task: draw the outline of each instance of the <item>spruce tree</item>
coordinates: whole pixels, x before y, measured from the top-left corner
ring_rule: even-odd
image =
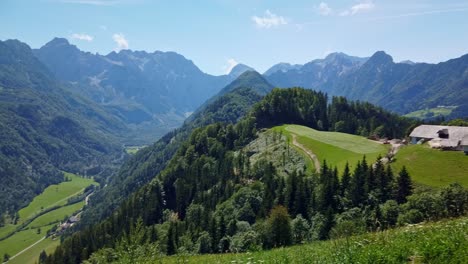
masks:
[[[413,188],[411,179],[409,174],[405,166],[403,166],[403,167],[399,173],[397,180],[397,188],[395,200],[400,204],[405,203],[407,200],[407,196],[411,195],[412,193]]]

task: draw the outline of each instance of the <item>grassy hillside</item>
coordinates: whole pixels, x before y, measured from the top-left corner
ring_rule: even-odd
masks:
[[[405,115],[406,117],[423,119],[430,118],[445,116],[451,115],[452,111],[457,107],[452,106],[448,106],[446,107],[438,107],[420,110],[409,113]]]
[[[49,230],[66,217],[70,216],[81,209],[84,205],[84,201],[71,204],[67,204],[68,199],[76,196],[82,194],[85,188],[92,184],[97,184],[94,180],[81,177],[71,173],[64,173],[69,180],[56,185],[49,186],[44,192],[34,198],[34,200],[26,207],[19,211],[20,218],[16,225],[10,224],[0,228],[0,242],[0,254],[2,257],[6,253],[13,256],[24,249],[32,245],[44,237]],[[10,263],[34,263],[42,250],[47,250],[51,253],[59,243],[59,241],[47,238],[27,250],[17,257],[13,258]],[[4,238],[16,230],[17,232],[7,238]],[[22,229],[21,224],[27,224]],[[48,213],[43,212],[49,209]],[[40,227],[40,233],[37,232]]]
[[[303,245],[264,251],[240,254],[230,254],[187,256],[178,256],[162,258],[162,263],[311,263],[311,260],[315,263],[411,263],[468,263],[468,240],[465,236],[468,232],[468,217],[459,219],[418,225],[414,225],[396,229],[362,235],[348,238],[317,242]]]
[[[295,125],[282,125],[284,126],[275,127],[274,130],[279,131],[291,138],[293,134],[297,136],[297,142],[313,152],[322,164],[325,159],[329,165],[337,166],[340,171],[343,171],[347,161],[351,168],[365,155],[368,161],[374,161],[378,155],[385,155],[388,150],[388,146],[374,142],[360,136],[336,132],[330,132],[320,131],[303,126]]]
[[[442,187],[454,182],[461,183],[464,187],[468,187],[468,157],[461,152],[457,151],[442,151],[429,148],[427,145],[409,145],[399,151],[396,155],[396,161],[392,163],[392,167],[395,171],[400,170],[402,166],[406,166],[410,174],[415,182],[434,187]]]

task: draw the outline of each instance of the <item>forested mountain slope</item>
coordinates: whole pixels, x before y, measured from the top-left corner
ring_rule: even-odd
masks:
[[[138,151],[136,155],[123,165],[119,172],[106,187],[92,197],[87,211],[84,212],[83,221],[83,225],[90,225],[99,221],[111,214],[125,199],[151,180],[162,171],[184,141],[186,141],[194,129],[218,122],[227,123],[235,123],[247,113],[255,103],[261,100],[265,93],[264,89],[271,86],[258,73],[254,73],[249,71],[241,75],[224,89],[225,93],[216,96],[201,107],[186,121],[182,127],[173,131],[168,133],[155,143],[150,146]]]
[[[411,125],[406,119],[387,113],[371,104],[344,103],[343,99],[335,98],[327,108],[327,96],[323,93],[297,88],[287,89],[275,89],[265,97],[243,118],[235,124],[216,123],[193,130],[187,140],[180,144],[175,154],[160,173],[155,174],[156,170],[146,171],[149,182],[123,202],[117,211],[101,223],[85,229],[73,235],[62,244],[48,261],[66,263],[81,262],[98,249],[118,247],[124,243],[135,245],[141,244],[143,252],[162,252],[166,254],[173,254],[184,248],[189,251],[202,253],[234,250],[234,245],[242,250],[261,242],[265,248],[289,244],[290,240],[270,238],[252,229],[255,225],[260,228],[272,208],[282,205],[279,215],[288,210],[291,215],[301,214],[304,219],[318,217],[323,225],[316,235],[320,239],[326,238],[331,227],[330,217],[345,210],[338,200],[330,199],[339,186],[337,172],[324,164],[321,176],[305,174],[303,170],[289,172],[285,178],[276,173],[277,168],[263,158],[251,164],[248,152],[244,148],[258,136],[257,131],[270,126],[292,122],[326,130],[331,129],[331,125],[354,118],[359,127],[349,128],[352,133],[366,131],[373,134],[378,126],[383,133],[394,133]],[[357,206],[361,208],[368,204],[364,186],[370,186],[366,175],[371,175],[371,167],[364,159],[354,173],[357,182],[349,197],[350,206]],[[147,167],[156,166],[154,159],[145,161],[144,157],[151,157],[150,148],[126,164],[127,168],[141,168],[142,178]],[[388,179],[383,186],[371,185],[380,193],[378,200],[383,203],[394,196],[382,196],[382,188],[390,188],[388,184],[393,178],[392,172],[382,166],[377,177]],[[347,116],[331,115],[334,109],[346,105],[350,110]],[[382,118],[369,122],[370,117],[382,111]],[[408,193],[403,192],[394,198],[403,202]],[[279,134],[275,140],[285,140]],[[133,234],[141,238],[133,239]]]
[[[102,180],[109,167],[114,159],[119,159],[123,153],[118,140],[121,134],[126,132],[126,126],[122,121],[90,101],[73,94],[62,87],[51,75],[45,66],[39,62],[27,45],[15,40],[9,40],[0,42],[0,195],[0,215],[6,212],[12,214],[25,205],[48,185],[62,181],[63,177],[61,170],[91,175],[98,175],[96,180]]]

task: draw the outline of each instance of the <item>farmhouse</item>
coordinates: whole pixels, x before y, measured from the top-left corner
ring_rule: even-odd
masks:
[[[463,150],[468,153],[468,127],[452,126],[423,125],[422,125],[415,128],[410,135],[412,145],[420,142],[424,142],[428,141],[429,145],[433,148],[447,149],[454,150]]]
[[[468,154],[468,135],[466,135],[462,138],[461,143],[460,145],[464,148],[463,149],[464,152],[467,156]]]

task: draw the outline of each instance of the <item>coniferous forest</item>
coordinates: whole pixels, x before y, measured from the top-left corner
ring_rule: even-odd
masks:
[[[217,123],[195,129],[168,163],[167,167],[146,185],[121,204],[118,210],[101,223],[78,232],[65,239],[56,251],[46,259],[46,263],[76,263],[89,259],[89,262],[116,261],[119,257],[146,254],[175,254],[183,252],[204,253],[242,252],[283,246],[386,229],[402,224],[462,215],[466,209],[466,190],[459,185],[453,185],[440,191],[415,193],[411,177],[405,168],[396,172],[378,160],[367,160],[365,156],[358,163],[339,171],[332,165],[323,160],[321,173],[307,173],[303,168],[288,173],[286,178],[269,160],[261,160],[252,165],[243,148],[265,128],[289,122],[324,129],[336,128],[339,123],[354,134],[365,130],[369,133],[401,131],[401,124],[410,125],[406,120],[387,113],[369,104],[349,103],[340,98],[334,98],[328,107],[326,94],[297,88],[283,90],[275,89],[261,101],[243,118],[235,124]],[[333,115],[334,110],[348,107],[347,115]],[[360,126],[352,128],[346,128],[349,119],[355,119]],[[383,118],[375,119],[375,123],[363,121],[372,120],[366,113],[373,116],[379,112]],[[282,140],[280,135],[274,140]]]

